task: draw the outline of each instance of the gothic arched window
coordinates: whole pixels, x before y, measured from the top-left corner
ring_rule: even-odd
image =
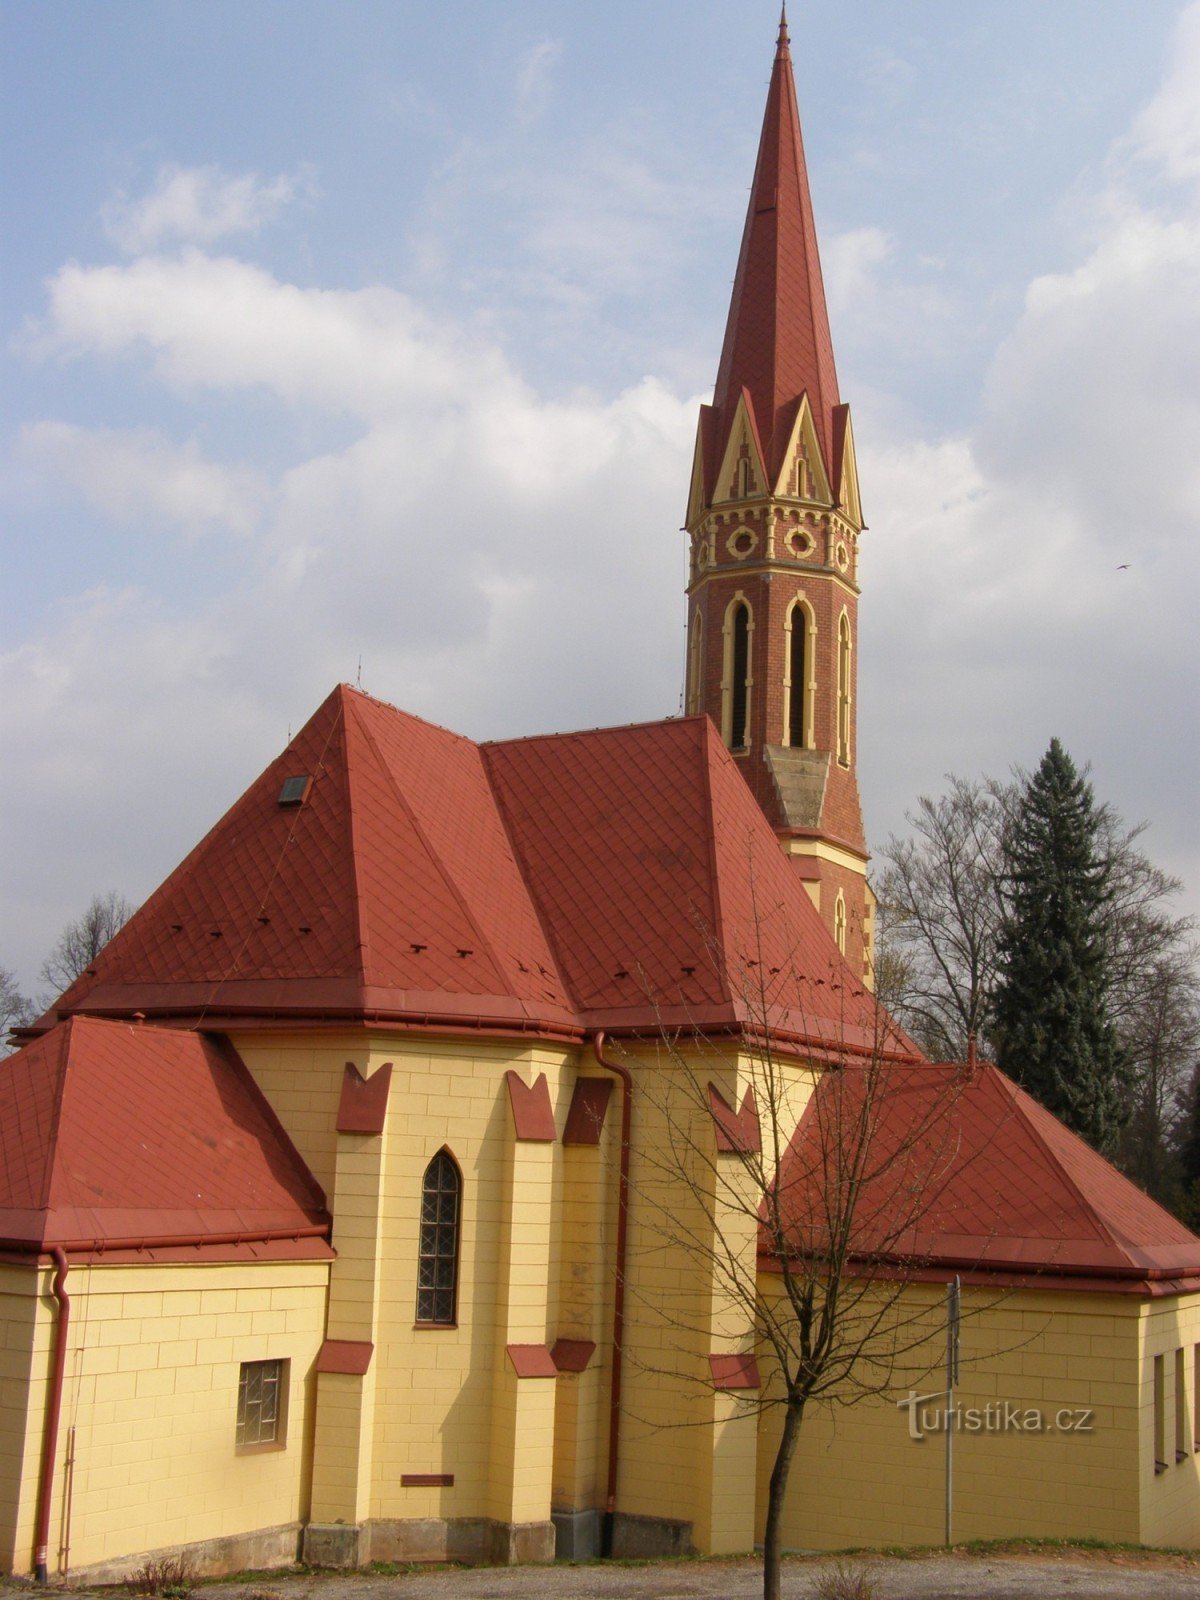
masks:
[[[723,686],[722,731],[728,747],[735,751],[745,749],[748,739],[750,671],[750,637],[752,629],[750,606],[744,599],[739,597],[731,603],[726,613],[725,634],[725,669]]]
[[[785,743],[794,747],[803,747],[808,744],[809,722],[809,634],[811,623],[810,613],[803,601],[796,600],[788,613],[788,680],[787,685]]]
[[[686,708],[689,715],[698,712],[701,708],[703,660],[703,619],[699,609],[693,614],[689,658]]]
[[[851,661],[851,643],[850,626],[847,614],[843,610],[839,624],[837,694],[837,758],[840,764],[849,766],[850,760]]]
[[[461,1177],[458,1167],[447,1151],[442,1150],[431,1161],[423,1177],[420,1219],[416,1323],[428,1325],[449,1325],[455,1322],[461,1206]]]
[[[846,939],[846,908],[844,896],[839,888],[835,904],[834,915],[834,928],[835,940],[840,951],[845,955]]]

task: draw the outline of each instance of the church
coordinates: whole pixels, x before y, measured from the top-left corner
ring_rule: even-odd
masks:
[[[856,777],[860,493],[850,412],[838,389],[786,30],[781,26],[714,397],[702,408],[689,484],[685,714],[655,723],[479,744],[341,685],[0,1066],[0,1568],[21,1577],[121,1579],[154,1554],[184,1554],[197,1571],[451,1559],[500,1562],[751,1550],[761,1538],[782,1420],[776,1346],[791,1277],[826,1262],[830,1106],[862,1104],[857,1085],[883,1085],[870,1133],[904,1181],[867,1180],[839,1267],[865,1307],[884,1299],[896,1315],[890,1347],[863,1345],[857,1371],[805,1410],[783,1509],[784,1545],[826,1549],[1014,1535],[1200,1545],[1200,1242],[987,1063],[930,1064],[875,1005],[868,856]],[[957,1373],[946,1375],[948,1297],[961,1301]],[[916,1203],[900,1201],[917,1154],[937,1147]]]

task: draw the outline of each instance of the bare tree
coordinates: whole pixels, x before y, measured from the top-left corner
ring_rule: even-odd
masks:
[[[9,1053],[7,1038],[12,1029],[21,1027],[33,1019],[34,1009],[32,1001],[21,992],[17,978],[9,969],[0,967],[0,1056]]]
[[[135,908],[124,896],[113,889],[106,894],[94,896],[84,913],[76,920],[67,923],[40,969],[40,979],[58,996],[93,963],[100,952],[131,916]]]
[[[891,837],[881,853],[885,867],[877,885],[878,904],[880,998],[933,1059],[962,1059],[970,1037],[984,1035],[996,976],[996,944],[1002,909],[1000,896],[1007,797],[997,786],[951,776],[949,793],[935,800],[921,796],[916,811],[907,815],[914,835],[905,841]]]
[[[933,1058],[961,1058],[973,1033],[989,1049],[992,999],[997,975],[996,940],[1004,908],[1007,836],[1016,799],[1027,778],[1019,769],[1009,783],[948,777],[948,792],[935,800],[923,796],[908,820],[913,831],[907,839],[890,838],[880,854],[877,986],[881,1001]],[[1135,1073],[1129,1121],[1119,1156],[1126,1171],[1161,1200],[1168,1201],[1174,1180],[1173,1143],[1184,1118],[1187,1089],[1200,1047],[1200,983],[1192,918],[1176,914],[1171,905],[1181,881],[1160,869],[1138,846],[1145,826],[1128,828],[1110,805],[1097,809],[1099,843],[1110,873],[1107,918],[1111,980],[1107,1010]]]
[[[738,1392],[745,1411],[779,1410],[783,1418],[768,1489],[763,1564],[764,1600],[779,1600],[786,1488],[807,1409],[813,1404],[848,1405],[924,1379],[938,1358],[941,1309],[926,1295],[907,1292],[928,1260],[926,1241],[939,1195],[959,1160],[954,1106],[971,1068],[932,1068],[915,1057],[868,996],[844,984],[841,1022],[813,1024],[806,1039],[781,1034],[779,1017],[795,1016],[814,991],[801,980],[772,974],[753,962],[752,1022],[735,1044],[666,1030],[654,1047],[663,1071],[637,1075],[644,1118],[657,1124],[640,1139],[633,1203],[660,1252],[682,1252],[693,1268],[686,1280],[712,1285],[697,1303],[686,1290],[674,1301],[656,1284],[637,1291],[650,1332],[630,1354],[635,1363],[658,1376],[701,1383],[702,1355],[717,1341],[768,1353],[767,1371],[758,1390]],[[837,989],[846,974],[833,969],[820,983]]]

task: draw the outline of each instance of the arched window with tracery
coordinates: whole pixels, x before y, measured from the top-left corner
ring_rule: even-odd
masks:
[[[847,614],[842,611],[839,624],[838,658],[837,735],[837,758],[840,764],[849,766],[850,762],[851,674],[851,639],[850,626]]]
[[[423,1178],[420,1219],[416,1323],[427,1325],[453,1325],[456,1319],[456,1307],[462,1183],[459,1168],[447,1150],[441,1150],[428,1165]]]
[[[806,747],[810,742],[810,718],[809,689],[812,618],[807,606],[798,598],[789,609],[787,623],[787,669],[784,743],[794,747]]]
[[[699,711],[701,707],[703,660],[703,618],[698,608],[693,614],[689,655],[687,697],[686,705],[689,715]]]
[[[726,745],[736,752],[746,748],[749,732],[749,692],[752,680],[750,669],[752,621],[750,607],[744,598],[737,597],[726,611],[722,719],[722,730]]]

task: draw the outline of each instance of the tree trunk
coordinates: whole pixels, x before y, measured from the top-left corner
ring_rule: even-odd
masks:
[[[769,1483],[763,1557],[763,1600],[781,1600],[781,1567],[783,1510],[788,1479],[804,1408],[804,1400],[790,1401],[785,1406],[782,1432]]]

